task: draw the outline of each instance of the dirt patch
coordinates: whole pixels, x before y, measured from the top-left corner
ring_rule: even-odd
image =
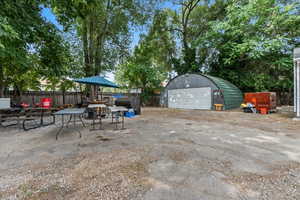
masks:
[[[143,149],[134,150],[116,151],[108,153],[93,153],[77,155],[71,158],[54,161],[45,166],[28,166],[28,174],[26,180],[22,183],[18,185],[13,184],[4,191],[0,192],[3,198],[15,194],[17,198],[26,200],[33,199],[96,199],[131,199],[136,198],[145,192],[149,186],[146,180],[147,174],[147,167],[149,160],[140,156]],[[15,176],[21,175],[23,171],[19,171]]]
[[[88,128],[81,128],[83,138],[79,138],[70,131],[65,133],[56,142],[55,135],[57,128],[53,126],[32,130],[25,133],[15,129],[6,129],[3,135],[1,128],[0,163],[0,199],[81,199],[99,199],[104,200],[120,199],[124,200],[183,199],[198,199],[200,195],[205,199],[261,199],[284,200],[300,199],[299,193],[300,159],[299,137],[300,123],[295,122],[286,115],[274,114],[265,116],[261,115],[247,114],[237,111],[231,112],[193,111],[155,108],[148,108],[143,110],[143,115],[130,119],[126,119],[126,130],[115,130],[108,119],[103,121],[103,130],[96,132],[90,132]]]
[[[111,138],[105,137],[101,135],[99,135],[95,137],[101,141],[109,141],[113,139]]]
[[[300,199],[300,185],[299,181],[300,171],[300,163],[294,162],[287,162],[289,163],[278,165],[272,166],[273,169],[271,173],[266,174],[262,175],[253,173],[241,173],[225,179],[228,182],[233,184],[237,186],[242,194],[252,194],[258,198],[256,199],[283,199],[281,200],[290,199]]]
[[[214,111],[192,110],[169,109],[167,108],[163,109],[155,108],[148,108],[144,111],[150,116],[161,116],[175,118],[179,118],[196,122],[202,121],[209,122],[226,124],[248,128],[252,128],[257,129],[264,131],[271,132],[290,131],[294,132],[295,131],[300,130],[300,123],[293,121],[293,116],[289,114],[273,113],[275,114],[264,115],[248,113],[244,113],[240,110],[228,111],[220,112]],[[186,123],[186,125],[191,125],[191,123]]]
[[[176,162],[185,162],[187,160],[187,156],[189,156],[185,153],[180,151],[175,151],[169,154],[170,159]]]
[[[193,140],[185,138],[179,138],[179,141],[180,139],[183,143],[192,144],[196,144]]]

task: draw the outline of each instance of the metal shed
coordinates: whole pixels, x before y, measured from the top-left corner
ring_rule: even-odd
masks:
[[[227,81],[220,78],[215,77],[207,75],[199,74],[184,74],[171,79],[165,88],[161,95],[160,102],[162,106],[171,108],[192,109],[197,109],[210,110],[214,109],[214,104],[224,104],[224,110],[232,109],[239,107],[243,100],[243,96],[241,91],[234,85]]]

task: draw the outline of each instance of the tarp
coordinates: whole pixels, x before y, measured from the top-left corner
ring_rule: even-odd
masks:
[[[108,80],[103,77],[99,76],[93,76],[91,77],[87,77],[79,79],[75,79],[74,81],[80,83],[86,84],[95,85],[101,86],[108,87],[118,88],[118,86],[114,83]]]

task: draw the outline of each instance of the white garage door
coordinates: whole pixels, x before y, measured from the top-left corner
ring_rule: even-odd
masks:
[[[206,87],[202,88],[192,88],[182,89],[168,90],[168,107],[171,108],[192,109],[201,109],[210,110],[211,108],[211,88],[209,87]]]

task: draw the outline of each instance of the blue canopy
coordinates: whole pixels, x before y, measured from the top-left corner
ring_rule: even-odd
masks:
[[[118,88],[118,86],[114,83],[108,80],[103,77],[99,76],[93,76],[91,77],[87,77],[79,79],[75,79],[74,81],[79,83],[95,85],[101,86],[108,87]]]

